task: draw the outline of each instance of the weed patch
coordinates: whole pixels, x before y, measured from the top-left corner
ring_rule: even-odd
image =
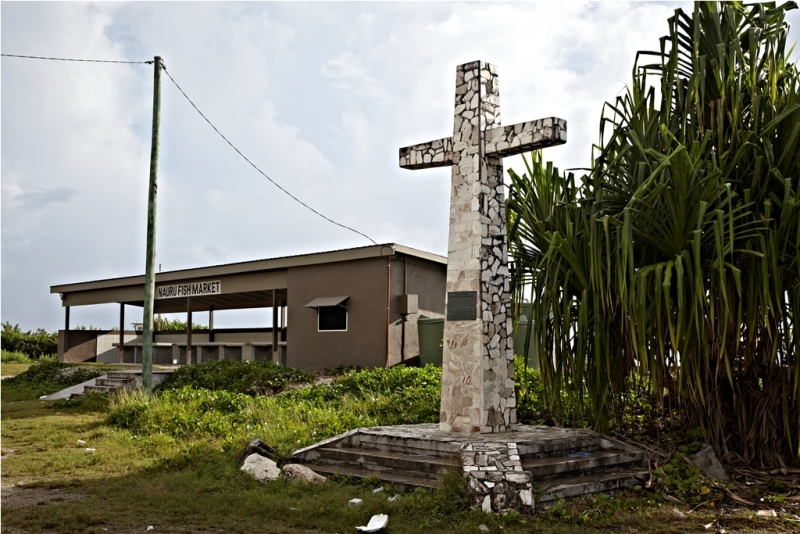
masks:
[[[21,400],[34,399],[86,381],[99,376],[99,372],[93,369],[73,366],[50,359],[43,358],[23,372],[12,377],[3,380],[3,400]]]
[[[238,362],[231,360],[218,360],[195,365],[183,366],[172,373],[158,386],[160,391],[178,390],[188,386],[216,391],[224,391],[249,395],[257,395],[274,394],[283,390],[288,384],[309,382],[314,379],[314,375],[303,371],[280,365],[267,361]]]

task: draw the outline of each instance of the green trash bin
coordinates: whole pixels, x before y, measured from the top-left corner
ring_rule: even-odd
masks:
[[[420,356],[420,361],[422,365],[432,364],[441,367],[443,355],[443,345],[444,318],[431,318],[424,315],[420,315],[417,322],[418,326],[418,332]]]

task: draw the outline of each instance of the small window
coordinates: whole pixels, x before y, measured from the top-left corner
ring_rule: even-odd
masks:
[[[318,331],[347,331],[347,309],[341,306],[322,306],[318,308]]]

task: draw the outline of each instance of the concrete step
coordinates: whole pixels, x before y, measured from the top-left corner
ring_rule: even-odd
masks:
[[[130,384],[135,380],[124,378],[98,378],[96,381],[96,385],[101,386],[105,386],[121,388]]]
[[[84,394],[89,392],[104,393],[108,393],[116,391],[120,388],[116,387],[97,385],[92,386],[84,386]]]
[[[111,371],[106,374],[107,378],[112,379],[119,379],[123,380],[132,381],[136,379],[136,374],[132,373],[120,372]]]
[[[605,492],[623,489],[628,485],[642,484],[649,475],[648,469],[639,468],[630,468],[601,473],[595,473],[552,481],[548,481],[538,484],[534,479],[534,490],[536,505],[554,502],[561,498],[565,499],[593,493]]]
[[[597,471],[614,467],[624,467],[645,460],[645,452],[629,452],[612,449],[604,449],[590,452],[586,451],[575,452],[562,457],[549,457],[534,459],[522,459],[523,470],[531,473],[534,480],[547,479],[565,475],[577,471]]]
[[[420,439],[404,438],[366,433],[362,433],[349,439],[347,443],[351,447],[367,450],[402,453],[412,455],[424,455],[434,457],[447,458],[460,453],[461,444],[457,443]]]
[[[365,469],[329,465],[311,464],[302,464],[323,476],[330,476],[336,474],[359,478],[363,478],[376,477],[383,482],[393,484],[399,484],[411,487],[436,488],[440,485],[438,479],[418,477],[391,472],[377,472]]]
[[[410,454],[372,449],[359,449],[347,447],[323,447],[316,449],[319,457],[315,460],[317,463],[357,469],[365,469],[377,472],[396,472],[400,474],[405,473],[415,477],[434,477],[443,469],[461,469],[459,456],[455,455],[446,458],[424,454]]]

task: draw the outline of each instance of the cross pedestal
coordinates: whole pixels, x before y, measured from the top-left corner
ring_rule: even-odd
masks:
[[[450,166],[452,171],[443,357],[440,429],[444,431],[494,433],[513,429],[516,423],[516,403],[514,386],[513,345],[503,182],[502,157],[566,143],[566,120],[549,118],[501,127],[497,67],[485,62],[477,61],[458,66],[456,72],[456,89],[453,136],[399,150],[400,167],[414,169]]]

